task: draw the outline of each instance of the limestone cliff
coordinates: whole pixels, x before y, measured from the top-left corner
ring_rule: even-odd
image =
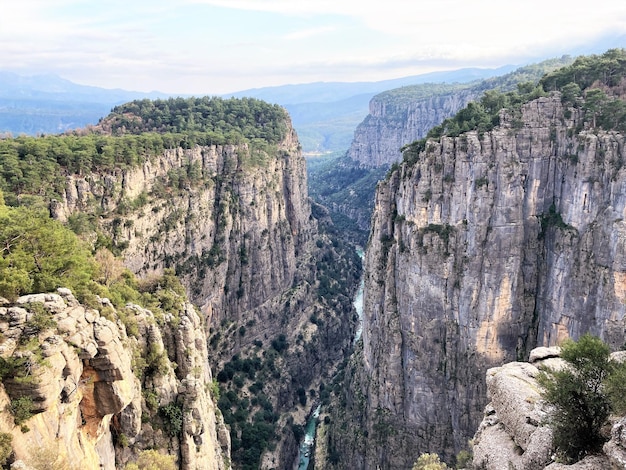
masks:
[[[112,248],[119,250],[127,267],[141,276],[150,276],[172,267],[185,286],[193,303],[201,307],[210,345],[208,353],[224,394],[221,404],[227,424],[232,427],[234,463],[260,458],[263,453],[263,468],[287,468],[296,457],[297,446],[292,433],[275,432],[296,422],[302,424],[320,385],[328,379],[337,363],[349,353],[355,324],[350,296],[357,287],[361,262],[351,247],[335,240],[327,213],[319,205],[314,213],[307,192],[305,160],[287,114],[282,116],[286,133],[278,143],[251,141],[220,145],[187,145],[166,150],[160,155],[152,155],[137,167],[67,176],[64,195],[50,205],[55,218],[75,223],[77,219],[96,216],[100,238],[110,237]],[[253,452],[245,441],[252,433],[242,427],[256,424],[255,412],[263,414],[268,431]],[[234,404],[225,398],[227,390],[244,399]],[[243,402],[245,410],[233,417]],[[273,440],[273,452],[265,452]],[[246,373],[239,368],[245,360]]]
[[[626,176],[623,135],[590,128],[581,108],[564,109],[558,93],[523,104],[519,117],[501,113],[500,126],[486,133],[471,132],[426,143],[414,162],[405,162],[378,187],[369,244],[365,258],[365,278],[363,348],[347,368],[346,421],[354,432],[336,432],[330,436],[333,448],[342,456],[343,468],[390,469],[409,468],[421,452],[439,452],[449,460],[467,444],[481,418],[486,398],[485,374],[488,368],[527,357],[532,347],[556,345],[560,340],[589,332],[603,338],[614,348],[624,345],[626,254]]]
[[[404,145],[424,137],[430,129],[439,124],[445,119],[452,116],[470,102],[476,100],[482,93],[466,84],[465,90],[461,87],[445,86],[446,91],[442,93],[429,95],[413,100],[396,101],[388,99],[388,92],[375,96],[370,102],[368,115],[355,131],[353,140],[347,154],[349,158],[366,167],[388,166],[402,159],[401,149]]]
[[[229,443],[227,430],[216,414],[216,408],[206,384],[212,380],[207,360],[204,326],[191,304],[185,304],[182,311],[156,322],[152,312],[130,304],[124,317],[139,329],[129,334],[118,313],[107,299],[101,299],[97,309],[81,305],[68,289],[59,289],[58,293],[36,294],[20,297],[13,305],[5,300],[0,310],[2,381],[0,388],[0,431],[12,434],[13,459],[38,468],[56,468],[113,469],[135,459],[141,450],[153,448],[172,454],[180,469],[229,469]],[[163,410],[180,409],[180,428],[172,431],[172,421],[164,417]],[[139,361],[141,357],[151,358],[159,358],[159,370],[148,370],[150,364]],[[171,327],[173,320],[181,324],[175,332]]]
[[[63,200],[54,202],[52,206],[53,215],[60,220],[66,220],[73,215],[103,213],[103,228],[112,237],[114,245],[121,248],[126,265],[135,273],[145,275],[161,271],[166,267],[176,267],[177,273],[189,287],[191,299],[209,312],[209,320],[222,321],[226,311],[238,308],[253,308],[290,286],[295,270],[295,254],[311,236],[310,206],[307,201],[305,165],[294,130],[290,128],[288,135],[277,147],[268,151],[252,147],[247,144],[179,147],[149,158],[140,166],[124,170],[68,176]],[[256,266],[273,266],[266,277]]]
[[[508,74],[479,81],[464,83],[442,84],[426,84],[409,86],[388,91],[375,96],[370,102],[369,114],[357,128],[347,156],[363,167],[372,168],[382,166],[387,167],[402,160],[401,148],[414,141],[425,137],[430,130],[458,112],[470,102],[478,99],[487,90],[497,90],[504,91],[515,90],[518,85],[525,82],[536,82],[547,72],[571,63],[572,59],[565,56],[558,59],[553,59],[520,68]]]

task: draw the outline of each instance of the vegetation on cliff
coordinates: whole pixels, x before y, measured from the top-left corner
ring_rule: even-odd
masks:
[[[538,382],[543,388],[542,396],[552,407],[550,422],[554,431],[554,445],[565,461],[572,462],[582,459],[586,454],[600,450],[605,439],[600,430],[606,423],[611,412],[624,413],[626,409],[624,405],[624,379],[626,372],[626,364],[609,360],[610,349],[601,339],[585,334],[577,341],[567,340],[562,344],[561,357],[569,366],[558,370],[549,369],[538,376]]]
[[[220,387],[218,406],[231,430],[231,451],[233,463],[241,470],[253,470],[259,468],[264,452],[274,450],[279,440],[286,435],[296,440],[300,439],[302,426],[287,412],[296,409],[307,410],[322,397],[325,386],[319,379],[311,383],[310,372],[293,370],[292,366],[301,367],[301,361],[308,356],[315,357],[317,362],[324,354],[329,354],[330,345],[324,343],[332,336],[343,320],[353,312],[352,296],[361,274],[361,261],[351,244],[342,241],[339,232],[328,219],[323,207],[314,205],[312,215],[317,219],[320,227],[320,234],[315,243],[315,264],[298,274],[307,278],[300,282],[305,285],[317,278],[317,285],[311,292],[316,294],[315,301],[306,320],[300,324],[296,332],[279,333],[274,339],[263,341],[257,338],[250,347],[232,356],[215,375]],[[215,349],[226,350],[227,337],[245,338],[257,322],[252,320],[236,329],[234,322],[215,333],[210,342]],[[276,382],[290,383],[280,399],[276,401],[275,392]],[[292,301],[282,306],[283,317],[291,316]],[[295,296],[302,286],[294,284],[288,295]],[[325,376],[329,375],[328,371],[322,371]]]
[[[179,325],[190,319],[185,290],[172,270],[166,270],[162,275],[140,279],[124,267],[121,260],[102,248],[93,253],[85,242],[58,221],[52,220],[47,212],[25,207],[8,207],[0,204],[0,244],[3,248],[0,258],[0,294],[4,307],[17,300],[20,307],[14,310],[24,312],[24,321],[20,328],[15,327],[15,321],[8,322],[7,308],[3,308],[1,341],[10,346],[3,349],[0,359],[0,385],[8,394],[10,401],[6,408],[23,434],[29,432],[29,420],[36,414],[46,411],[40,395],[51,386],[50,376],[54,363],[50,361],[46,338],[53,334],[55,338],[63,337],[79,351],[76,341],[79,335],[72,336],[68,320],[61,326],[67,312],[62,314],[38,301],[24,301],[16,298],[21,295],[54,292],[60,287],[70,288],[82,304],[79,308],[100,325],[107,319],[116,335],[119,327],[123,330],[124,345],[128,350],[128,363],[141,385],[142,406],[140,418],[145,425],[143,443],[154,436],[159,448],[175,454],[182,443],[185,417],[189,410],[183,408],[186,398],[184,391],[163,393],[155,384],[166,383],[172,388],[172,380],[183,380],[187,372],[173,342]],[[128,447],[129,436],[134,439],[137,432],[124,434],[118,422],[113,428],[114,441],[119,448]],[[141,468],[166,468],[145,466],[152,461],[150,455],[142,455],[137,464]],[[124,376],[124,390],[131,390],[135,382]],[[67,307],[71,311],[79,306],[70,293],[72,300]],[[169,336],[155,334],[157,330],[170,332]],[[44,299],[55,297],[48,294],[33,298]],[[202,369],[198,366],[192,373],[197,377]],[[139,443],[132,451],[138,452],[143,449]],[[199,356],[206,362],[206,351]],[[45,399],[58,399],[54,394]],[[175,443],[173,449],[167,442]],[[189,359],[191,349],[185,359]]]
[[[171,270],[167,270],[161,278],[139,281],[130,271],[123,267],[122,261],[105,248],[100,248],[92,254],[91,247],[64,225],[52,219],[46,211],[25,207],[8,207],[0,201],[0,244],[2,248],[0,259],[0,295],[12,301],[24,294],[53,291],[60,287],[70,288],[81,302],[101,310],[102,304],[96,300],[96,296],[109,298],[114,306],[123,309],[128,302],[136,303],[159,312],[176,312],[180,310],[178,298],[185,295],[184,289]],[[167,293],[172,292],[174,297]]]
[[[500,124],[500,110],[505,109],[516,118],[523,104],[554,91],[560,91],[564,103],[583,110],[591,127],[597,127],[607,130],[626,131],[626,103],[623,99],[624,94],[624,78],[626,74],[626,49],[612,49],[603,54],[579,57],[571,65],[562,67],[543,76],[537,85],[533,81],[518,83],[517,90],[503,92],[498,89],[492,89],[485,92],[479,101],[470,103],[455,115],[429,131],[426,137],[407,145],[402,148],[404,160],[410,163],[415,161],[420,152],[424,150],[428,139],[438,139],[444,136],[456,137],[463,133],[474,130],[483,133],[491,130]],[[521,125],[521,121],[515,119],[513,124]]]
[[[36,210],[25,208],[10,208],[3,205],[0,208],[0,243],[2,247],[2,255],[0,259],[0,295],[12,300],[21,295],[33,292],[48,292],[60,287],[69,287],[78,292],[84,292],[90,281],[94,279],[97,269],[95,261],[86,247],[71,231],[52,219],[46,214]]]
[[[248,143],[252,149],[269,150],[287,135],[288,118],[283,108],[252,99],[229,100],[206,98],[155,100],[138,100],[117,107],[95,127],[67,134],[35,137],[25,136],[0,139],[0,189],[4,191],[8,205],[26,205],[41,200],[60,199],[65,189],[65,176],[73,174],[82,175],[100,171],[107,172],[139,166],[149,159],[159,157],[166,149],[191,148],[196,145],[219,145]],[[253,150],[249,157],[254,158]]]

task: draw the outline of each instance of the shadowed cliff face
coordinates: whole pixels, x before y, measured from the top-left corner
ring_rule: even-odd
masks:
[[[479,96],[480,92],[473,89],[468,89],[430,97],[410,102],[393,105],[385,102],[383,97],[374,97],[370,103],[369,115],[356,129],[353,140],[347,155],[361,165],[367,167],[388,166],[402,160],[401,147],[425,136],[430,129],[439,124],[445,119],[454,115],[468,104]]]
[[[587,331],[600,336],[614,348],[624,344],[626,257],[626,170],[622,168],[625,138],[620,134],[586,130],[576,109],[569,110],[567,120],[558,95],[533,101],[523,106],[521,120],[502,115],[501,126],[481,136],[475,132],[427,143],[416,164],[403,164],[378,188],[369,247],[366,253],[363,347],[346,372],[350,389],[346,397],[346,421],[362,429],[353,439],[335,433],[335,447],[345,454],[345,462],[357,462],[357,468],[408,469],[422,452],[442,452],[447,460],[465,446],[480,421],[486,400],[485,370],[508,361],[526,359],[531,347],[554,345],[568,336],[576,338]]]
[[[52,212],[58,219],[68,219],[78,214],[104,212],[99,224],[120,251],[127,266],[137,274],[150,276],[172,266],[187,289],[192,302],[200,306],[205,318],[211,361],[216,376],[227,364],[253,361],[267,375],[238,373],[239,386],[232,385],[233,373],[220,383],[225,391],[231,388],[237,394],[258,382],[256,389],[268,402],[265,409],[245,395],[250,423],[255,412],[268,411],[268,419],[277,431],[294,423],[303,423],[311,401],[322,381],[327,381],[337,363],[349,353],[355,325],[349,291],[357,288],[360,263],[357,256],[318,229],[318,220],[329,219],[322,208],[314,218],[307,195],[306,168],[295,132],[289,125],[286,137],[276,145],[243,144],[172,149],[147,161],[141,167],[116,173],[69,177],[64,200],[53,204]],[[275,451],[264,455],[268,465],[287,469],[298,451],[292,433],[276,433],[278,444]]]

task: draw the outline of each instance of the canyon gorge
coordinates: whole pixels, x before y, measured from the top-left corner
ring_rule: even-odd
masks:
[[[393,105],[396,95],[376,96],[346,155],[358,168],[384,168],[371,208],[357,196],[343,207],[309,197],[306,163],[295,131],[284,109],[252,99],[203,98],[135,101],[118,107],[95,126],[61,136],[23,137],[2,141],[2,217],[18,217],[27,207],[74,231],[100,264],[90,284],[60,285],[46,292],[31,292],[2,273],[0,316],[2,372],[0,431],[13,442],[8,459],[35,468],[42,449],[58,464],[89,468],[129,468],[155,448],[179,469],[294,469],[307,418],[317,409],[319,422],[310,469],[410,469],[422,453],[436,453],[452,466],[477,432],[474,468],[499,468],[484,436],[506,439],[488,426],[511,427],[493,382],[509,363],[535,362],[532,352],[590,332],[618,351],[626,343],[626,181],[624,124],[625,55],[612,50],[604,56],[557,64],[518,87],[519,80],[494,90],[492,82],[442,86],[437,93]],[[336,213],[356,219],[369,238],[362,254],[337,222]],[[515,469],[543,468],[526,452],[529,433],[540,427],[534,415],[520,455],[507,457]],[[618,466],[626,440],[615,430],[611,464]],[[5,257],[15,253],[13,233],[2,233]],[[363,278],[362,326],[353,302]],[[27,170],[38,162],[48,162],[39,181]],[[30,400],[29,416],[16,415],[22,396]],[[11,258],[0,269],[16,269],[19,258]],[[490,400],[500,422],[485,412]]]

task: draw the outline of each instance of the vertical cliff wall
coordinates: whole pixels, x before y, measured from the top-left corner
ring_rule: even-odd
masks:
[[[480,92],[474,89],[458,90],[458,91],[432,95],[419,99],[398,101],[390,100],[385,93],[376,96],[370,101],[369,114],[355,131],[353,140],[347,154],[350,158],[365,167],[387,166],[402,160],[402,154],[400,150],[404,145],[424,137],[429,130],[457,112],[479,96]]]
[[[349,390],[343,401],[344,414],[330,437],[331,447],[341,458],[342,468],[389,469],[409,468],[422,452],[440,452],[448,459],[465,446],[480,421],[486,400],[485,373],[488,368],[509,361],[526,359],[531,347],[555,345],[565,337],[591,332],[618,348],[624,343],[626,253],[626,171],[623,167],[625,136],[613,132],[593,131],[586,127],[579,108],[564,110],[558,94],[524,104],[520,117],[501,116],[501,126],[483,134],[475,132],[428,142],[415,163],[404,163],[378,188],[371,235],[365,259],[365,276],[363,348],[352,360],[346,371]],[[354,432],[338,431],[341,421]]]
[[[255,412],[266,413],[268,428],[289,429],[294,422],[302,425],[318,386],[331,375],[335,365],[348,354],[355,325],[349,292],[357,287],[360,264],[357,256],[318,227],[331,223],[321,206],[314,215],[307,194],[306,168],[297,137],[285,116],[287,132],[282,140],[275,144],[252,142],[229,145],[198,145],[165,150],[163,154],[149,158],[138,167],[83,176],[68,176],[64,198],[51,204],[54,217],[74,223],[83,216],[98,214],[99,235],[110,238],[112,247],[120,252],[127,266],[138,275],[150,277],[172,267],[187,289],[191,299],[203,312],[212,365],[225,394],[228,389],[245,400],[245,419],[241,413],[234,418],[239,402],[224,412],[234,434],[234,460],[240,462],[259,457],[244,440],[251,435],[238,427],[251,423]],[[264,458],[263,468],[288,468],[298,451],[293,433],[272,432],[262,438],[264,450],[270,441],[279,442]],[[247,373],[237,370],[237,385],[233,385],[235,367],[241,367],[241,361],[247,361]],[[246,391],[249,386],[265,397],[263,402]],[[263,371],[249,370],[250,360]],[[231,372],[218,375],[224,369]]]

